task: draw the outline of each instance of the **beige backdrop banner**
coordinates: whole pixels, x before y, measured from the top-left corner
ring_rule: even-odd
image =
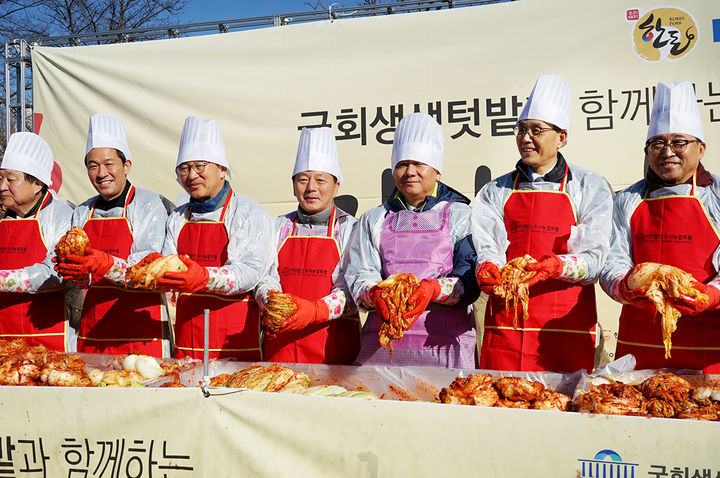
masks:
[[[33,49],[35,110],[44,117],[40,134],[48,140],[64,173],[61,195],[77,203],[94,194],[82,163],[89,115],[109,111],[125,119],[134,160],[131,181],[175,200],[182,193],[173,172],[183,120],[187,115],[219,119],[232,169],[234,188],[264,204],[271,214],[280,215],[296,208],[290,181],[300,126],[330,125],[335,130],[344,179],[340,193],[357,197],[360,213],[381,203],[381,175],[389,166],[393,129],[403,115],[416,110],[431,113],[444,126],[446,147],[443,181],[473,198],[480,167],[495,177],[512,169],[518,157],[511,129],[539,73],[558,73],[568,78],[574,97],[569,144],[562,150],[568,160],[603,174],[617,191],[643,176],[643,148],[656,82],[688,80],[695,82],[708,148],[704,162],[710,171],[720,172],[714,149],[720,142],[720,1],[686,0],[669,5],[646,0],[571,3],[563,0],[522,0],[510,3],[371,18],[337,20],[209,36],[106,46]],[[597,287],[598,307],[604,342],[598,362],[612,360],[620,307]]]
[[[0,465],[7,476],[38,477],[188,478],[193,477],[360,477],[364,478],[481,476],[486,477],[716,477],[720,472],[720,456],[717,452],[718,423],[672,419],[592,415],[576,413],[380,400],[363,400],[248,391],[204,398],[200,389],[136,389],[28,387],[2,387]]]
[[[539,73],[559,73],[569,80],[574,96],[571,132],[564,152],[568,160],[602,173],[617,190],[642,177],[644,143],[654,86],[658,81],[692,80],[696,86],[708,144],[707,167],[719,173],[713,145],[720,145],[720,41],[720,25],[713,35],[713,20],[720,17],[720,1],[682,0],[671,5],[646,0],[569,3],[563,0],[522,0],[510,3],[370,18],[336,20],[198,37],[105,46],[32,49],[35,111],[45,117],[39,134],[48,140],[64,173],[61,195],[77,203],[94,194],[82,164],[89,116],[97,112],[112,112],[125,120],[134,161],[130,179],[173,200],[181,193],[173,172],[182,125],[186,115],[219,119],[231,164],[235,189],[261,202],[274,216],[295,209],[290,180],[300,126],[330,125],[335,129],[345,182],[340,192],[358,197],[360,213],[381,203],[381,172],[389,166],[392,135],[399,118],[416,109],[434,115],[443,126],[446,138],[444,181],[469,196],[474,196],[476,168],[485,164],[495,177],[511,169],[518,157],[511,129]]]

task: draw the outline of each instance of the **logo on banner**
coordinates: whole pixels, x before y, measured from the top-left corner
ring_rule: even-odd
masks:
[[[578,476],[581,477],[625,477],[638,476],[637,471],[640,464],[634,463],[623,462],[619,454],[612,450],[606,449],[598,452],[593,459],[577,459],[581,465]]]
[[[646,61],[653,62],[665,60],[670,61],[678,60],[692,51],[697,42],[698,30],[696,22],[688,12],[674,7],[664,7],[655,9],[642,13],[637,9],[626,10],[626,20],[634,22],[633,35],[633,43],[636,54]]]

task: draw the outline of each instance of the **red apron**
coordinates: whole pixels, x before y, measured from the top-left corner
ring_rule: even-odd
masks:
[[[251,294],[246,293],[227,296],[210,293],[182,293],[178,299],[175,328],[176,358],[188,357],[203,359],[204,335],[204,309],[209,309],[209,358],[233,357],[245,361],[254,361],[263,360],[260,339],[260,319],[258,307]],[[185,254],[201,265],[207,267],[218,267],[224,265],[227,260],[228,235],[224,223],[225,214],[233,196],[231,191],[226,201],[219,221],[185,222],[179,233],[177,246],[178,254]]]
[[[283,292],[294,294],[308,300],[320,299],[332,291],[332,274],[341,256],[338,244],[333,234],[335,221],[335,206],[329,220],[327,236],[294,236],[297,223],[295,218],[292,230],[279,249],[278,254],[278,269]],[[275,362],[300,363],[352,364],[360,348],[360,332],[359,319],[355,317],[341,317],[323,324],[313,324],[301,330],[281,333],[274,339],[266,336],[264,346],[266,360]]]
[[[712,264],[712,257],[720,242],[718,234],[709,219],[703,205],[695,195],[695,181],[694,179],[690,196],[669,196],[643,199],[632,214],[630,222],[634,263],[656,262],[675,266],[691,274],[700,282],[706,282],[714,278],[718,272]],[[694,316],[681,316],[677,323],[677,329],[672,335],[671,359],[665,359],[660,320],[654,309],[645,309],[624,305],[621,313],[618,336],[617,357],[631,352],[636,357],[638,369],[657,368],[686,368],[701,369],[720,363],[720,311],[710,311]]]
[[[7,339],[22,338],[30,345],[42,345],[54,351],[66,351],[65,295],[63,290],[36,294],[4,292],[0,293],[0,338]],[[33,217],[0,220],[0,270],[9,270],[20,269],[44,261],[48,251],[42,233],[38,217],[39,213],[51,198],[49,191],[42,200],[41,206]]]
[[[88,353],[121,354],[139,353],[159,357],[163,357],[163,330],[161,296],[156,292],[128,290],[99,277],[95,278],[85,297],[78,341],[77,351]],[[133,241],[133,236],[126,214],[128,205],[132,200],[135,190],[134,185],[128,192],[121,217],[103,218],[93,218],[95,207],[91,209],[89,218],[83,226],[89,238],[92,247],[122,259],[128,258]]]
[[[481,353],[480,368],[500,370],[573,372],[581,369],[592,370],[594,363],[595,333],[597,320],[595,298],[593,285],[582,286],[555,279],[550,279],[531,286],[528,321],[521,318],[522,312],[518,310],[518,330],[513,329],[513,309],[505,309],[504,299],[493,296],[487,306],[485,317],[485,331]],[[509,241],[506,257],[508,261],[526,254],[538,259],[551,252],[558,254],[567,253],[567,244],[572,226],[577,224],[573,205],[565,189],[568,171],[567,165],[559,191],[517,190],[518,177],[504,207],[504,220]]]

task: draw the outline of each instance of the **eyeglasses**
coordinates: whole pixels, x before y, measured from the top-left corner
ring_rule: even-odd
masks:
[[[668,142],[663,141],[665,140],[656,140],[651,142],[647,142],[646,145],[653,153],[659,153],[664,151],[666,147],[670,147],[675,154],[683,153],[687,148],[690,143],[696,142],[700,143],[701,141],[697,139],[692,140],[682,139],[678,139]]]
[[[202,174],[209,162],[206,161],[203,161],[190,164],[188,163],[182,164],[176,168],[176,172],[182,177],[185,177],[189,175],[191,169],[198,174]]]
[[[531,139],[534,137],[539,136],[546,131],[552,130],[556,130],[555,128],[551,127],[544,128],[540,127],[536,127],[528,129],[524,127],[518,126],[513,127],[513,133],[518,137],[524,137],[527,133]]]

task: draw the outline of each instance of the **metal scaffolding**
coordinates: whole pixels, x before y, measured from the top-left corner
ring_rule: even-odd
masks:
[[[23,40],[16,40],[5,44],[4,54],[5,58],[5,105],[4,114],[6,139],[15,131],[25,131],[28,127],[32,129],[32,69],[29,44]]]
[[[337,3],[331,4],[327,10],[318,10],[235,19],[142,28],[136,29],[86,33],[75,35],[20,39],[13,40],[5,44],[5,101],[4,122],[6,138],[16,131],[33,130],[32,75],[31,46],[60,47],[106,44],[184,37],[253,29],[267,27],[280,27],[292,24],[316,21],[387,15],[501,3],[518,0],[405,0],[372,5],[345,7]]]

